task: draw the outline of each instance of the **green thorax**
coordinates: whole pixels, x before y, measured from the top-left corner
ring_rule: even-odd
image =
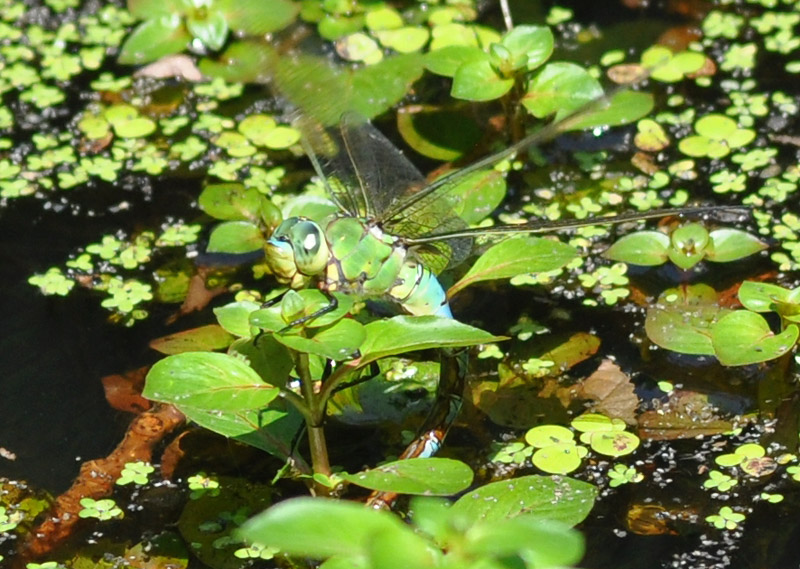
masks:
[[[325,235],[331,253],[324,277],[324,287],[330,290],[338,290],[366,297],[380,296],[387,293],[396,284],[402,266],[406,258],[406,249],[395,242],[394,238],[385,234],[377,227],[370,227],[355,217],[336,217],[329,220],[325,226]]]

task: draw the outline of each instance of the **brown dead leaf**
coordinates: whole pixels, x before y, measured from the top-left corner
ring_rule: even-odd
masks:
[[[644,412],[638,417],[639,425],[638,435],[643,439],[663,440],[687,439],[707,435],[717,434],[729,431],[735,427],[733,421],[723,419],[716,414],[715,410],[708,400],[708,396],[704,394],[685,390],[675,390],[669,394],[668,401],[656,409]]]
[[[179,78],[191,82],[198,82],[204,79],[202,74],[196,65],[194,59],[184,54],[176,54],[163,57],[157,61],[141,68],[134,73],[134,77],[173,78]]]
[[[174,314],[168,319],[167,323],[173,323],[181,316],[204,309],[213,298],[226,291],[226,287],[217,287],[213,289],[206,288],[206,278],[208,270],[201,267],[196,274],[191,277],[187,294],[185,299],[178,312]]]
[[[579,384],[578,397],[593,400],[592,410],[612,418],[618,418],[623,420],[628,424],[636,424],[636,411],[639,405],[639,400],[634,391],[634,387],[629,378],[615,363],[607,359],[602,361],[597,370]]]
[[[146,374],[149,369],[149,365],[123,374],[115,374],[106,376],[101,379],[107,402],[114,408],[121,411],[136,413],[140,413],[147,410],[151,407],[151,402],[141,396]]]

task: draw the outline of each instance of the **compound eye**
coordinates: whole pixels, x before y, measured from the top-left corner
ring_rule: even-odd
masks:
[[[329,249],[323,232],[319,225],[311,221],[303,220],[297,222],[291,229],[291,243],[294,251],[296,264],[300,272],[306,275],[314,275],[322,272],[327,265],[329,258]]]

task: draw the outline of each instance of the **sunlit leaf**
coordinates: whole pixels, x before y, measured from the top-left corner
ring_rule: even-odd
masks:
[[[223,349],[228,347],[235,338],[218,325],[213,324],[180,332],[152,340],[148,345],[153,349],[168,355],[191,351],[206,351]]]
[[[545,65],[541,70],[528,84],[522,103],[536,118],[544,118],[555,113],[556,119],[564,117],[588,103],[595,100],[603,94],[603,90],[597,79],[591,76],[585,68],[569,62],[555,62]]]
[[[278,394],[278,388],[265,383],[252,368],[240,359],[225,354],[209,352],[188,352],[170,356],[154,364],[147,376],[143,396],[153,400],[201,409],[221,411],[242,411],[266,407]]]
[[[528,236],[505,240],[493,246],[482,255],[478,259],[464,276],[448,290],[448,297],[451,297],[461,290],[475,283],[487,280],[506,279],[523,274],[550,271],[564,266],[577,256],[577,250],[569,245],[550,239]]]
[[[238,533],[244,538],[265,545],[279,548],[283,553],[319,559],[340,555],[350,558],[365,556],[371,545],[371,538],[379,532],[389,532],[396,535],[413,531],[396,517],[388,512],[373,510],[353,502],[318,498],[297,498],[282,502],[246,522]]]
[[[606,258],[631,264],[645,266],[656,266],[667,262],[670,242],[669,236],[658,231],[639,231],[623,236],[602,253]]]
[[[160,17],[146,20],[137,27],[128,37],[121,47],[118,60],[122,64],[138,64],[149,63],[167,55],[178,53],[184,50],[191,37],[182,24],[180,16],[176,14],[169,14]]]
[[[765,319],[759,314],[745,310],[740,310],[728,314],[721,318],[714,326],[712,330],[712,338],[714,353],[723,365],[744,365],[762,362],[777,358],[790,351],[797,341],[800,331],[796,324],[791,324],[779,334],[773,333]]]
[[[354,484],[373,490],[406,494],[440,496],[454,495],[470,486],[474,474],[469,466],[460,461],[443,458],[415,458],[387,463],[372,469],[352,474],[341,474],[343,478]]]
[[[571,526],[581,522],[591,512],[598,490],[591,484],[569,478],[552,478],[548,476],[531,475],[509,480],[498,481],[483,486],[462,496],[452,507],[453,515],[459,514],[472,521],[495,522],[521,515],[529,515],[538,520],[553,520],[562,522]]]
[[[210,236],[207,251],[213,253],[231,253],[235,254],[246,253],[262,249],[265,239],[259,227],[248,221],[228,221],[215,226]]]
[[[459,322],[454,319],[434,316],[397,316],[390,319],[385,319],[369,323],[365,327],[367,337],[361,346],[362,362],[375,360],[412,351],[433,348],[459,347],[499,341],[503,338]]]

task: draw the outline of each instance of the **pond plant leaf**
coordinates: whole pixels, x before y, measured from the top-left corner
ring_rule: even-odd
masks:
[[[364,471],[352,474],[339,474],[342,478],[354,484],[373,490],[415,495],[442,496],[452,495],[464,490],[472,483],[473,472],[465,463],[452,459],[432,457],[434,458],[417,458],[395,461]]]
[[[545,65],[533,78],[528,84],[522,102],[526,109],[537,118],[544,118],[554,114],[557,120],[566,116],[590,102],[595,100],[603,95],[603,89],[599,82],[584,68],[573,63],[565,62],[556,62]]]
[[[470,520],[492,523],[524,514],[532,516],[538,520],[558,521],[573,526],[585,519],[591,510],[598,490],[591,484],[566,477],[561,478],[536,475],[530,475],[514,479],[494,482],[467,493],[453,504],[451,513],[461,515]]]
[[[490,343],[505,339],[453,319],[433,316],[397,316],[392,318],[375,321],[365,325],[366,338],[360,348],[362,356],[361,362],[374,361],[381,358],[413,351],[434,348],[451,348]]]
[[[656,266],[667,262],[670,243],[670,236],[658,231],[638,231],[624,236],[613,243],[602,255],[609,259],[642,266]]]
[[[678,289],[669,289],[661,294],[656,304],[648,309],[645,324],[645,328],[648,338],[660,347],[682,353],[696,355],[714,355],[715,351],[711,339],[711,329],[714,322],[730,311],[721,307],[718,302],[718,294],[710,286],[702,284],[684,286]]]
[[[210,234],[207,251],[211,253],[224,253],[241,254],[261,250],[265,242],[265,238],[260,228],[251,222],[247,221],[228,221],[216,225]]]
[[[775,334],[770,328],[766,320],[759,314],[745,310],[739,310],[727,314],[718,320],[712,330],[712,342],[715,354],[723,365],[747,365],[775,359],[787,353],[794,348],[800,334],[797,324],[789,324],[782,332]]]
[[[766,249],[769,246],[759,238],[744,231],[732,228],[721,228],[710,232],[710,243],[706,250],[706,256],[710,261],[719,262],[731,262],[751,255]]]
[[[155,350],[168,355],[191,351],[210,351],[224,349],[230,345],[235,337],[216,324],[209,325],[179,332],[150,341],[149,346]]]
[[[214,411],[231,411],[254,410],[264,408],[277,397],[279,389],[264,382],[255,371],[242,360],[226,354],[210,352],[186,352],[166,357],[153,365],[148,375],[143,395],[149,399],[173,404],[180,407],[189,407]]]
[[[507,279],[522,274],[544,272],[561,268],[577,256],[577,250],[572,246],[546,238],[528,236],[509,239],[503,241],[491,247],[481,255],[464,276],[447,291],[449,298],[468,286],[486,280]]]
[[[341,361],[354,358],[366,336],[365,326],[351,318],[343,318],[334,324],[327,327],[322,328],[310,338],[292,334],[275,334],[275,339],[289,348],[296,351],[311,354],[315,354],[334,361]]]
[[[283,409],[277,408],[254,409],[231,412],[183,406],[178,407],[189,420],[202,427],[223,436],[262,450],[281,459],[286,459],[293,456],[293,442],[303,422],[303,417],[292,408]]]
[[[366,557],[374,536],[385,532],[395,537],[406,532],[413,533],[399,518],[387,512],[369,509],[360,504],[346,501],[317,498],[295,498],[280,503],[246,522],[238,533],[245,539],[265,545],[279,548],[283,553],[321,559],[339,555],[349,559]]]
[[[164,56],[182,52],[192,37],[184,27],[180,15],[170,13],[154,18],[150,17],[135,28],[122,45],[118,57],[119,63],[129,65],[138,65],[155,61]]]

